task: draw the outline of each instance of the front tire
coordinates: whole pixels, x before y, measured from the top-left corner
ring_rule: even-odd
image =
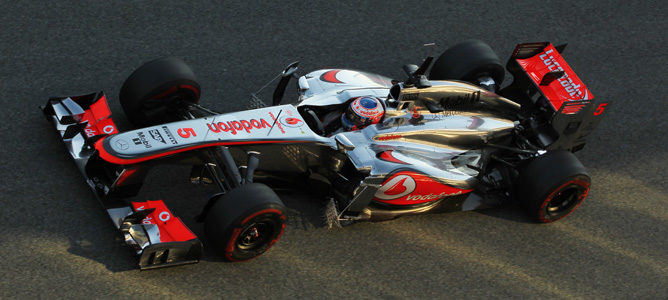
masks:
[[[536,221],[542,223],[549,223],[562,219],[578,208],[587,196],[590,188],[591,180],[582,164],[571,152],[561,150],[552,151],[531,160],[522,169],[515,185],[515,195],[530,216]]]
[[[121,105],[130,122],[139,127],[179,120],[175,113],[178,109],[189,103],[197,103],[201,92],[200,87],[193,72],[187,64],[178,58],[167,57],[154,60],[146,63],[134,71],[126,80],[121,88],[119,96]]]
[[[277,195],[266,185],[258,183],[249,183],[235,189],[222,196],[208,212],[205,221],[205,230],[207,238],[222,257],[229,261],[245,261],[256,257],[267,251],[280,237],[285,227],[285,207]]]

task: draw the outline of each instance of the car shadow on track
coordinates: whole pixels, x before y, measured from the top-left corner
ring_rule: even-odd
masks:
[[[122,245],[122,242],[120,238],[115,239],[119,243],[113,243],[118,245],[110,246],[105,243],[97,243],[87,239],[81,239],[69,238],[70,246],[67,250],[70,253],[84,258],[89,259],[104,265],[107,270],[111,272],[121,272],[135,270],[139,270],[137,263],[138,261],[133,252],[129,247]]]
[[[67,251],[72,254],[91,260],[104,265],[107,270],[111,272],[121,272],[135,270],[139,270],[137,257],[129,247],[125,245],[120,236],[116,236],[115,241],[111,242],[95,236],[89,236],[85,235],[78,238],[70,237],[69,240],[70,245]],[[327,226],[323,216],[324,203],[322,203],[311,195],[292,193],[281,193],[280,197],[283,201],[288,209],[287,214],[287,226],[290,228],[305,231],[319,229]],[[203,225],[187,219],[184,220],[187,225],[198,237],[202,242],[204,246],[203,253],[201,260],[211,262],[225,262],[209,244],[204,232]]]
[[[523,208],[519,204],[515,203],[509,203],[497,208],[483,209],[475,212],[488,216],[502,219],[519,223],[537,223],[530,218],[529,218]]]
[[[139,269],[137,264],[138,260],[131,249],[125,245],[120,236],[117,236],[113,242],[102,238],[97,235],[69,239],[70,245],[67,251],[72,254],[95,261],[103,265],[109,272],[121,272]],[[290,230],[304,231],[317,230],[328,227],[324,217],[325,201],[313,195],[301,193],[280,192],[279,196],[287,207],[287,225]],[[502,207],[480,210],[474,212],[488,216],[521,223],[535,223],[525,215],[523,208],[516,204],[509,204]],[[201,260],[209,262],[225,262],[209,244],[204,232],[203,224],[187,219],[183,219],[187,225],[198,237],[202,241],[204,248]],[[411,216],[405,216],[404,218],[411,218]]]

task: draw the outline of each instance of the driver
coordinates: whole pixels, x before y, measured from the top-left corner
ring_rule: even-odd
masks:
[[[344,131],[360,130],[369,125],[378,123],[382,118],[384,114],[384,108],[382,103],[379,98],[368,96],[363,96],[354,98],[341,116],[341,120]]]

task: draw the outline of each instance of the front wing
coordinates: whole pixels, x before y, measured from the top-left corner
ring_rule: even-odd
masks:
[[[60,135],[75,163],[85,178],[86,182],[107,211],[116,228],[120,230],[127,245],[131,246],[139,257],[139,265],[141,270],[199,262],[202,251],[202,245],[197,236],[190,231],[181,220],[170,211],[162,200],[139,202],[130,202],[123,200],[123,190],[137,186],[131,182],[137,178],[136,173],[145,172],[141,167],[114,165],[107,162],[101,164],[94,146],[95,142],[107,135],[118,133],[118,129],[111,118],[111,114],[104,93],[100,92],[86,95],[50,98],[45,106],[40,107],[48,120],[52,123]],[[113,180],[102,180],[96,175],[102,173],[111,173]]]

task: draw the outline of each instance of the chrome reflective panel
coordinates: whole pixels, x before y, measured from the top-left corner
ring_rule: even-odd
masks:
[[[360,171],[368,172],[372,176],[384,176],[399,168],[413,168],[458,188],[470,188],[478,172],[466,166],[479,164],[480,152],[472,149],[480,149],[486,142],[510,135],[515,124],[511,120],[482,116],[464,116],[454,115],[450,116],[434,114],[421,116],[419,121],[412,121],[413,117],[409,112],[404,115],[386,119],[383,123],[368,127],[360,131],[338,133],[335,137],[344,136],[355,148],[346,152],[353,165]],[[408,164],[399,164],[378,158],[378,154],[385,151],[392,151],[393,157]]]
[[[465,111],[485,111],[508,112],[517,112],[520,108],[519,104],[482,88],[468,83],[456,81],[432,81],[432,87],[425,88],[407,87],[402,88],[399,97],[399,107],[404,108],[404,104],[408,102],[414,104],[407,108],[413,110],[413,105],[421,105],[423,106],[431,104],[440,106],[444,111],[456,114]]]
[[[510,136],[515,125],[514,121],[503,117],[507,113],[513,113],[519,110],[520,105],[478,86],[463,82],[451,81],[432,81],[432,87],[426,88],[404,87],[401,83],[396,108],[387,107],[385,118],[381,124],[371,126],[359,131],[334,133],[333,137],[335,142],[327,145],[336,144],[339,149],[344,152],[358,171],[368,173],[370,177],[383,178],[392,172],[401,168],[412,168],[458,188],[470,188],[479,172],[467,166],[478,166],[480,162],[480,150],[486,143]],[[300,102],[297,106],[325,106],[342,104],[353,97],[367,95],[376,96],[384,100],[389,93],[389,84],[374,83],[366,74],[348,70],[336,70],[326,69],[312,72],[300,78]],[[378,157],[383,151],[393,151],[393,157],[407,164],[400,164],[383,160]],[[389,83],[389,78],[381,77],[381,82]],[[436,107],[438,112],[430,112],[430,108]]]

